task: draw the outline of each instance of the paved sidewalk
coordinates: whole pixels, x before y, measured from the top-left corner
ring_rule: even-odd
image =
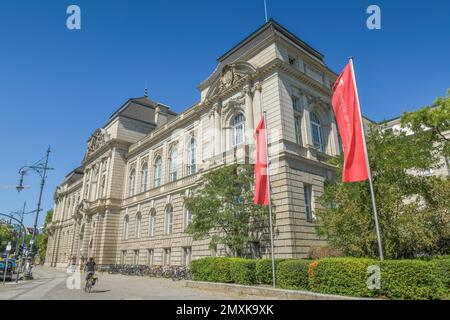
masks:
[[[215,292],[186,287],[184,281],[173,281],[169,279],[116,275],[110,275],[106,273],[98,273],[98,283],[94,286],[92,294],[86,293],[82,290],[78,289],[68,289],[66,283],[69,276],[64,270],[44,267],[36,267],[34,273],[35,279],[17,284],[10,283],[4,287],[0,285],[0,300],[6,300],[10,299],[19,300],[28,299],[51,300],[151,300],[159,299],[166,300],[173,300],[177,299],[184,300],[214,300],[265,299],[264,297],[251,296],[224,292]],[[84,273],[80,282],[84,285]]]

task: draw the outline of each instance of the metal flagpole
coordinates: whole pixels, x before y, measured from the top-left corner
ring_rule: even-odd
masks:
[[[373,209],[375,226],[376,228],[376,233],[377,237],[379,254],[380,260],[384,260],[383,249],[380,229],[378,220],[378,216],[374,190],[371,171],[370,166],[368,155],[367,147],[365,137],[365,133],[363,121],[359,99],[359,96],[357,88],[355,74],[353,64],[353,58],[350,56],[349,60],[351,68],[353,81],[355,90],[359,116],[362,130],[362,136],[365,155],[366,165],[368,173],[369,182]]]
[[[264,4],[265,16],[265,21],[267,24],[268,20],[267,7],[267,5],[266,0],[264,0]]]
[[[267,126],[267,122],[266,111],[263,112],[264,120],[265,141],[266,153],[266,163],[267,167],[266,171],[267,179],[268,197],[269,213],[269,225],[270,229],[271,247],[272,270],[273,283],[273,287],[277,286],[276,285],[275,269],[274,248],[273,225],[272,211],[271,196],[270,182],[269,167],[268,144]]]

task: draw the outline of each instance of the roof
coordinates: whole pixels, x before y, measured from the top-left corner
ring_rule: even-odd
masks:
[[[273,19],[272,18],[255,31],[241,41],[236,45],[221,56],[217,59],[220,63],[224,60],[234,52],[245,45],[261,33],[267,29],[271,28],[281,33],[295,43],[301,47],[309,53],[321,61],[323,61],[324,55],[318,51],[289,31]]]

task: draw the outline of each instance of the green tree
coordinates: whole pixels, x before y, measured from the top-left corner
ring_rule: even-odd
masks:
[[[446,96],[438,98],[431,106],[426,107],[414,112],[405,113],[402,118],[402,125],[409,128],[415,132],[423,131],[423,125],[427,128],[428,133],[432,136],[431,139],[439,143],[440,150],[445,156],[450,157],[450,89],[449,89]]]
[[[47,212],[43,228],[43,232],[36,237],[36,248],[37,248],[40,259],[42,261],[45,259],[48,241],[47,227],[49,223],[51,223],[53,215],[53,210],[52,210],[47,211]]]
[[[10,225],[2,223],[2,221],[0,221],[0,251],[2,254],[4,250],[5,250],[8,243],[9,242],[13,243],[14,239],[14,231],[11,227]]]
[[[254,193],[253,188],[253,166],[233,164],[216,169],[203,175],[200,184],[190,195],[184,199],[187,207],[193,215],[193,220],[186,230],[195,240],[211,238],[210,247],[215,248],[219,245],[226,245],[228,255],[237,256],[243,256],[251,242],[267,240],[268,224],[268,212],[267,207],[253,204]]]
[[[429,254],[438,253],[448,250],[448,219],[448,199],[444,195],[446,186],[449,186],[448,180],[441,180],[435,177],[429,177],[419,174],[421,171],[437,165],[441,155],[436,150],[436,136],[419,127],[413,136],[402,132],[382,131],[373,125],[367,136],[367,142],[382,235],[386,258],[398,258],[411,257],[418,254]],[[321,209],[317,210],[318,223],[317,230],[318,234],[327,237],[331,245],[342,250],[346,255],[373,257],[378,256],[369,186],[368,182],[341,183],[341,174],[343,161],[342,157],[331,160],[337,167],[337,181],[327,183],[325,191],[320,198]]]

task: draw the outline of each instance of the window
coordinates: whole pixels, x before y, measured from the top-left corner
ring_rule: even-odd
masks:
[[[161,184],[161,174],[162,164],[162,160],[160,156],[158,156],[155,161],[154,176],[154,185],[155,187],[159,187]]]
[[[324,145],[323,134],[320,120],[318,116],[313,112],[311,112],[310,115],[311,128],[312,132],[313,143],[315,148],[322,152],[324,152]]]
[[[144,163],[143,167],[142,165],[141,178],[141,192],[143,192],[147,191],[148,171],[148,164],[146,163]]]
[[[295,133],[296,143],[302,145],[301,128],[301,107],[300,98],[296,96],[292,96],[292,103],[294,115],[294,121]]]
[[[129,196],[133,196],[135,193],[136,175],[136,170],[134,169],[132,169],[130,173],[129,180]]]
[[[135,231],[136,237],[137,239],[141,238],[141,213],[138,213],[136,216],[136,227]]]
[[[196,171],[196,141],[194,137],[191,137],[188,148],[188,174],[194,174]]]
[[[123,239],[126,240],[128,240],[129,224],[129,219],[128,214],[126,217],[125,215],[124,222]]]
[[[156,212],[152,211],[150,214],[149,229],[149,236],[152,237],[155,235],[156,216]]]
[[[306,219],[308,222],[312,222],[313,220],[312,200],[312,186],[307,184],[304,184],[304,197],[305,205]]]
[[[135,265],[139,265],[139,250],[134,250],[134,255],[133,264]]]
[[[192,221],[192,215],[190,211],[190,210],[185,207],[184,210],[184,228],[186,229]]]
[[[172,234],[173,228],[173,208],[170,206],[168,206],[166,210],[166,234]]]
[[[244,137],[245,123],[245,119],[244,114],[240,113],[234,117],[232,122],[233,142],[233,146],[237,146],[243,143],[244,143]]]
[[[152,266],[154,263],[154,250],[152,249],[148,249],[148,257],[147,261],[148,265]]]
[[[171,249],[169,248],[165,248],[163,252],[164,254],[163,261],[164,265],[170,265],[171,255]]]
[[[169,177],[170,181],[175,181],[177,178],[177,151],[176,147],[173,147],[171,150],[170,154],[169,163]]]
[[[191,261],[192,253],[192,251],[191,247],[187,247],[183,248],[183,264],[188,267]]]

